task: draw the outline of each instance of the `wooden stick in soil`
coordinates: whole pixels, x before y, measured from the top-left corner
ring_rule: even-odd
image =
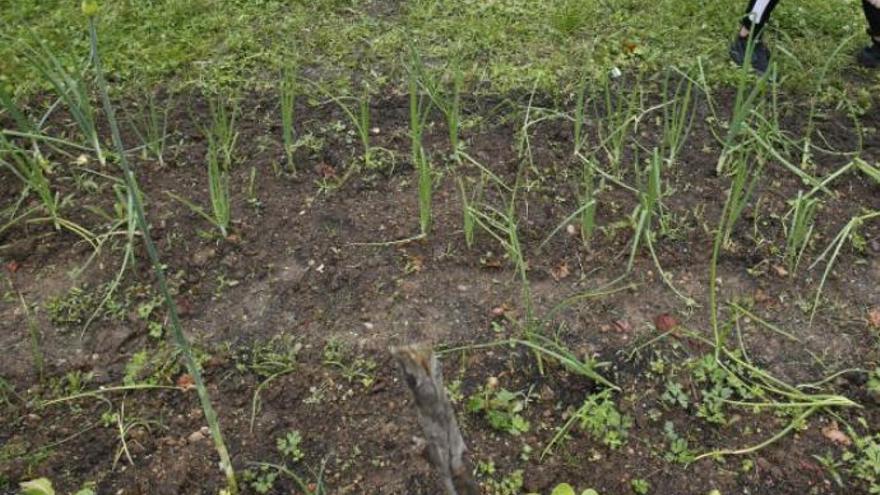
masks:
[[[467,449],[458,426],[453,409],[446,395],[440,364],[430,347],[425,345],[411,345],[389,349],[400,365],[407,385],[413,394],[420,424],[426,438],[428,459],[440,477],[447,495],[480,495],[480,490],[472,474],[472,467],[465,455]]]

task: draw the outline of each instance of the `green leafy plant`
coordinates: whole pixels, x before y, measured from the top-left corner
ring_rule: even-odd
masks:
[[[325,365],[333,366],[339,369],[344,377],[350,382],[357,381],[365,388],[369,388],[375,381],[375,377],[374,372],[376,368],[376,364],[374,360],[360,356],[355,355],[340,341],[331,339],[326,344],[323,351],[323,361]]]
[[[51,481],[47,478],[39,478],[36,479],[20,483],[19,487],[21,491],[21,495],[56,495]]]
[[[482,414],[494,429],[514,435],[519,435],[528,431],[530,427],[529,422],[522,417],[520,413],[524,410],[526,403],[523,393],[514,393],[497,386],[497,380],[491,380],[468,399],[466,407],[468,412]]]
[[[255,469],[248,469],[243,471],[242,476],[243,481],[249,485],[256,493],[263,495],[271,492],[277,479],[279,474],[277,470],[272,469],[269,465],[264,464]]]
[[[482,484],[484,491],[487,495],[519,495],[522,491],[524,483],[523,474],[523,470],[516,470],[500,477],[496,477],[497,471],[494,462],[490,461],[486,462],[480,461],[477,466],[477,471],[484,479]]]
[[[661,396],[661,398],[665,403],[678,406],[683,409],[687,409],[689,402],[689,398],[687,394],[680,383],[671,380],[666,382],[666,387],[664,392]]]
[[[850,436],[853,441],[853,449],[846,452],[842,455],[842,460],[849,465],[853,475],[867,484],[869,488],[869,493],[874,494],[880,493],[880,434],[861,436],[850,427]],[[863,419],[859,419],[863,426],[868,427]]]
[[[550,495],[577,495],[577,493],[573,486],[567,483],[562,483],[556,486],[555,486]],[[582,491],[579,495],[600,495],[597,491],[591,488]]]
[[[642,479],[633,479],[631,482],[631,487],[633,492],[639,495],[647,495],[650,490],[650,484],[646,480]]]
[[[600,442],[613,449],[619,448],[626,442],[629,428],[632,424],[632,419],[628,416],[620,413],[611,399],[612,389],[606,389],[601,392],[589,395],[581,406],[571,414],[569,418],[557,431],[542,453],[542,457],[548,454],[556,444],[564,440],[571,429],[576,425]]]
[[[305,453],[301,450],[302,436],[298,430],[293,430],[286,433],[284,437],[279,437],[276,442],[277,449],[286,459],[296,463],[300,461],[305,457]]]
[[[580,428],[587,432],[602,443],[613,449],[619,448],[627,440],[629,428],[632,424],[632,419],[628,416],[620,413],[611,399],[611,390],[605,390],[599,393],[588,396],[583,405],[573,414]]]
[[[664,435],[669,443],[667,451],[664,455],[664,459],[670,462],[675,462],[683,464],[688,464],[693,461],[696,456],[689,448],[687,439],[681,437],[675,430],[674,424],[670,421],[664,423]]]

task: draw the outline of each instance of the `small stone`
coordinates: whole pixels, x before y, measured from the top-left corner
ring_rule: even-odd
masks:
[[[202,441],[207,437],[200,431],[196,431],[192,433],[187,437],[188,444],[189,443],[197,443]]]
[[[192,263],[198,266],[204,266],[209,261],[216,256],[216,249],[209,247],[200,250],[193,254],[191,259]]]
[[[546,402],[552,401],[555,397],[555,393],[551,387],[545,384],[541,389],[540,394],[541,399]]]

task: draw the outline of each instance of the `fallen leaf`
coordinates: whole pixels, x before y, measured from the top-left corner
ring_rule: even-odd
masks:
[[[499,318],[504,316],[510,309],[507,304],[503,304],[492,308],[491,315],[495,318]]]
[[[19,262],[13,261],[9,261],[11,262],[6,263],[5,268],[11,273],[15,273],[19,270],[20,266]]]
[[[177,386],[184,391],[191,390],[195,388],[195,384],[194,380],[191,375],[187,374],[182,374],[177,381]]]
[[[832,423],[826,426],[821,429],[823,436],[835,443],[844,446],[850,446],[852,443],[851,439],[843,432],[838,427],[837,423],[833,421]]]
[[[880,307],[876,307],[868,310],[868,322],[870,326],[876,329],[880,329]]]
[[[322,178],[327,179],[336,177],[336,170],[331,166],[325,162],[321,162],[321,163],[317,165],[316,170]]]
[[[674,317],[667,313],[662,313],[655,318],[654,323],[657,330],[664,333],[672,330],[678,326],[678,322]]]
[[[789,274],[788,270],[784,267],[780,265],[773,265],[772,267],[776,274],[780,277],[784,278],[788,276]]]
[[[404,272],[408,274],[422,272],[424,269],[424,256],[416,255],[408,253],[404,250],[403,253],[405,260]]]
[[[557,282],[566,278],[570,275],[570,270],[567,262],[564,261],[557,266],[551,269],[551,275]]]
[[[628,320],[617,320],[613,322],[615,330],[619,332],[626,333],[632,332],[633,328],[631,324],[630,324]]]
[[[773,298],[762,289],[757,289],[754,295],[755,302],[760,303],[769,303]]]

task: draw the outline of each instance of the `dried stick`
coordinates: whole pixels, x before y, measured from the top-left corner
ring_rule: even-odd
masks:
[[[455,417],[454,411],[446,395],[440,366],[436,357],[429,346],[421,345],[410,345],[401,347],[394,347],[389,350],[400,364],[407,384],[413,394],[418,412],[418,419],[426,438],[428,459],[440,476],[447,495],[480,495],[480,490],[472,474],[472,468],[465,456],[467,450]]]

